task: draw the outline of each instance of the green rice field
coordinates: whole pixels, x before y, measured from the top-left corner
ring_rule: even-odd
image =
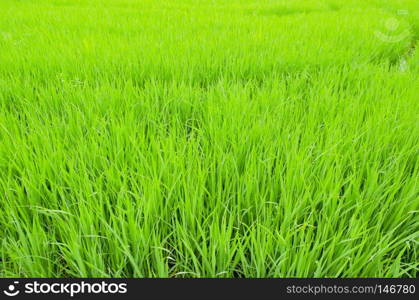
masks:
[[[417,277],[419,272],[419,48],[419,0],[73,0],[0,0],[0,277],[258,277]]]

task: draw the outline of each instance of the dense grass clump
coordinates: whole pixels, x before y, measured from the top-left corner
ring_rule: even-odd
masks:
[[[309,277],[416,277],[419,267],[418,179],[419,129],[419,54],[416,46],[419,33],[419,2],[415,0],[229,0],[186,0],[166,1],[113,0],[2,0],[0,10],[0,276],[51,277]]]

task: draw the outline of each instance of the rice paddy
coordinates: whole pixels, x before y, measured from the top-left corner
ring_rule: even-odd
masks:
[[[131,0],[1,0],[0,13],[0,277],[417,277],[419,266],[419,203],[418,186],[419,122],[419,53],[416,46],[419,33],[418,0],[179,0],[171,1]]]

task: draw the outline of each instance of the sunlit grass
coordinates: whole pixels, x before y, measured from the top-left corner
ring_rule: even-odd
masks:
[[[418,241],[419,67],[417,44],[419,18],[417,1],[318,0],[314,1],[188,0],[165,1],[105,0],[4,0],[0,4],[0,276],[53,277],[339,277],[416,277],[419,266]],[[392,38],[393,43],[382,39],[382,35]]]

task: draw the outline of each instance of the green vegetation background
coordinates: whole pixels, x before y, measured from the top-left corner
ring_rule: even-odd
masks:
[[[131,0],[1,0],[0,11],[0,276],[51,277],[284,277],[382,277],[417,276],[419,266],[418,255],[419,54],[416,46],[419,32],[419,2],[415,0],[287,0],[213,0],[139,1]]]

